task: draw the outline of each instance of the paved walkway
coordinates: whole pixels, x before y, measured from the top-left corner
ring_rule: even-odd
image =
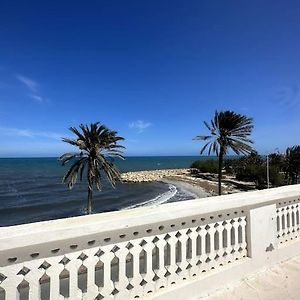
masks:
[[[300,300],[300,256],[297,257],[277,265],[268,270],[255,275],[254,277],[243,280],[238,286],[223,289],[207,297],[199,298],[202,300]]]

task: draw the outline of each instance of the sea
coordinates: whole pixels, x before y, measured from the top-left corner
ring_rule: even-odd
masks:
[[[62,184],[62,178],[68,167],[62,167],[57,158],[0,158],[0,226],[7,226],[82,215],[86,213],[87,186],[85,182],[78,182],[72,190],[68,189],[66,185]],[[95,191],[93,197],[93,213],[105,212],[152,205],[157,205],[168,202],[187,200],[195,198],[195,195],[188,191],[181,188],[175,184],[159,182],[137,183],[118,183],[115,189],[111,187],[108,181],[104,179],[104,184],[101,192]],[[122,172],[148,170],[178,168],[186,168],[190,166],[192,162],[198,159],[208,159],[204,156],[159,156],[151,157],[128,157],[123,161],[119,160],[114,162]]]

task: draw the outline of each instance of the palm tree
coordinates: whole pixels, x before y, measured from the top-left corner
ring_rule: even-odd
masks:
[[[63,166],[72,160],[74,162],[63,178],[63,182],[71,189],[72,189],[79,176],[81,182],[85,173],[88,185],[87,213],[91,215],[92,209],[92,199],[94,186],[100,191],[102,188],[102,173],[105,173],[112,186],[115,187],[117,181],[121,181],[121,176],[119,171],[113,162],[113,157],[124,159],[122,151],[123,147],[117,143],[125,139],[119,136],[118,136],[116,131],[111,130],[98,122],[88,125],[90,126],[81,124],[78,130],[75,126],[68,129],[76,135],[75,139],[63,138],[63,141],[79,148],[80,152],[76,153],[64,153],[59,159]]]
[[[221,196],[221,183],[222,173],[223,159],[230,149],[238,155],[251,153],[253,149],[249,144],[253,144],[253,141],[249,139],[253,128],[253,119],[243,115],[230,111],[222,111],[220,112],[216,111],[213,120],[209,123],[204,121],[205,125],[210,132],[210,135],[201,135],[194,138],[196,140],[202,140],[207,142],[200,151],[202,155],[207,148],[209,156],[213,152],[217,155],[219,160],[218,177],[218,191]]]

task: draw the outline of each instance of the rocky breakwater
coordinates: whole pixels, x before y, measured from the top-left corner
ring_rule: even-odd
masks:
[[[166,169],[164,170],[160,170],[140,171],[123,173],[122,176],[122,181],[125,182],[144,182],[159,181],[165,178],[186,175],[190,174],[190,169]]]

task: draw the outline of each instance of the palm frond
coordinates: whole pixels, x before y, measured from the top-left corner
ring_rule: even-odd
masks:
[[[59,157],[59,161],[61,162],[63,166],[69,162],[69,161],[74,159],[77,158],[82,157],[82,152],[78,153],[66,153]]]
[[[205,141],[211,138],[213,136],[205,135],[198,135],[200,136],[196,136],[196,137],[192,139],[195,140],[204,140]]]
[[[82,158],[78,160],[72,165],[63,178],[63,183],[67,184],[70,189],[72,189],[77,180],[77,177],[80,170],[84,165],[87,158]]]
[[[201,140],[205,141],[210,140],[209,142],[204,145],[200,152],[202,154],[207,150],[209,156],[212,152],[219,156],[220,152],[222,152],[222,154],[226,154],[230,148],[235,154],[247,154],[253,151],[253,148],[249,145],[254,143],[250,138],[252,132],[253,126],[253,119],[243,115],[236,113],[232,111],[222,111],[220,112],[216,111],[213,118],[210,122],[210,125],[208,122],[204,121],[205,126],[209,131],[211,135],[200,135],[195,137],[194,140]]]
[[[120,172],[114,164],[114,159],[125,159],[122,151],[125,147],[119,144],[119,142],[125,139],[117,134],[119,132],[111,130],[98,122],[87,125],[81,123],[78,130],[76,127],[70,127],[70,131],[75,134],[75,139],[65,138],[61,139],[67,143],[79,148],[81,152],[75,153],[64,153],[59,159],[62,163],[64,165],[75,159],[76,160],[67,172],[63,178],[63,182],[68,185],[69,189],[73,187],[77,180],[78,176],[82,181],[85,173],[89,189],[92,191],[94,186],[99,190],[102,190],[102,173],[104,173],[113,187],[115,187],[117,181],[121,181],[121,176]]]

